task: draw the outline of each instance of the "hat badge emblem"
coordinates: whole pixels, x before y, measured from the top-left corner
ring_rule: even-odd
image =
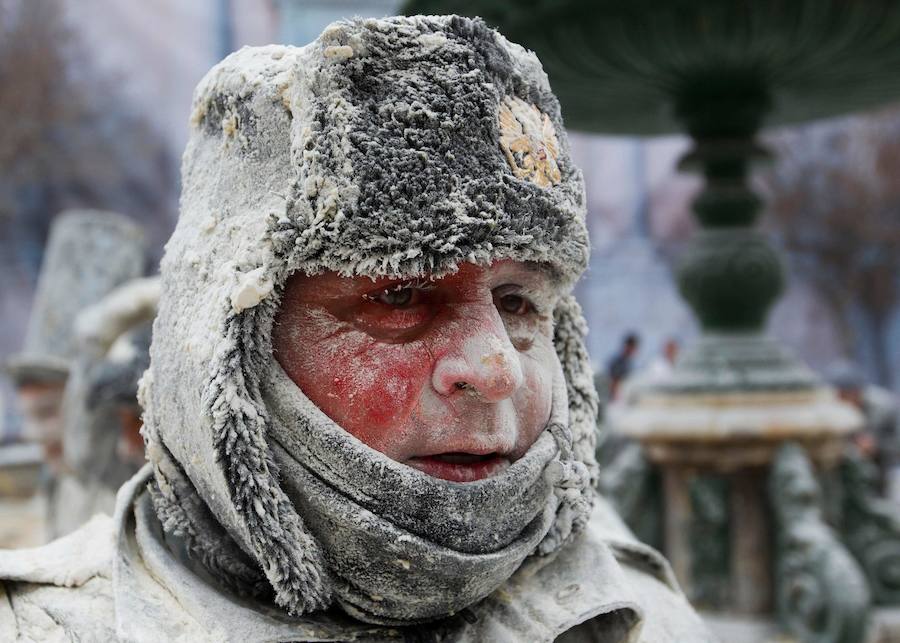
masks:
[[[500,146],[515,176],[529,181],[543,188],[551,187],[561,182],[561,175],[557,162],[559,151],[559,143],[554,126],[549,117],[535,106],[517,97],[506,96],[501,103],[498,115],[500,135]]]

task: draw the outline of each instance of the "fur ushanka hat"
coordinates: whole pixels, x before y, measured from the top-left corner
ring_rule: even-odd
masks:
[[[451,274],[463,262],[486,264],[504,258],[545,264],[567,294],[587,264],[588,251],[582,177],[572,163],[558,104],[536,57],[475,19],[419,16],[337,22],[307,47],[244,48],[214,67],[195,90],[191,137],[184,156],[181,215],[162,262],[162,296],[153,334],[150,368],[141,383],[148,453],[156,474],[151,490],[164,529],[182,537],[190,550],[212,574],[243,592],[268,593],[292,615],[325,609],[334,599],[358,617],[381,623],[415,622],[444,616],[434,605],[426,609],[372,595],[356,610],[340,571],[341,556],[286,494],[270,440],[273,416],[265,397],[265,377],[273,360],[270,333],[284,283],[291,273],[333,270],[348,275],[408,277]],[[504,573],[510,575],[526,555],[552,553],[585,524],[593,494],[596,400],[583,339],[585,324],[577,304],[568,294],[555,309],[555,343],[565,379],[569,423],[558,432],[555,476],[547,476],[549,522]],[[469,603],[495,590],[498,582],[466,589]],[[407,468],[391,461],[378,464],[382,469]],[[466,606],[458,601],[445,608],[449,614]]]

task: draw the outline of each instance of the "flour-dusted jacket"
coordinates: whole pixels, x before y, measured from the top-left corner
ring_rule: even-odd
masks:
[[[245,601],[212,584],[209,578],[173,553],[164,538],[144,488],[149,473],[145,470],[121,489],[115,519],[99,515],[77,531],[46,546],[30,550],[0,551],[0,641],[233,641],[243,643],[262,641],[360,641],[405,640],[410,630],[368,625],[333,611],[290,620],[270,605]],[[466,614],[435,626],[412,627],[420,635],[431,634],[433,640],[452,642],[490,642],[551,641],[613,643],[706,643],[714,640],[676,587],[667,564],[655,551],[635,541],[601,499],[584,534],[553,557],[528,560],[504,585]]]

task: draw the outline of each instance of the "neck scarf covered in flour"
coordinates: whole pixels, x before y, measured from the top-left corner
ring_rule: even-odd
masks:
[[[559,527],[548,537],[563,499],[567,510],[582,515],[588,475],[582,463],[560,459],[560,453],[571,453],[564,388],[556,387],[554,413],[548,428],[523,457],[498,476],[472,483],[459,484],[440,480],[384,457],[339,428],[310,402],[274,362],[263,393],[272,416],[273,452],[281,467],[282,484],[302,515],[307,526],[325,551],[335,596],[346,611],[364,621],[397,624],[432,619],[457,612],[494,591],[545,538],[557,539]],[[572,497],[579,506],[571,507],[568,497],[553,494],[554,483],[578,491]]]

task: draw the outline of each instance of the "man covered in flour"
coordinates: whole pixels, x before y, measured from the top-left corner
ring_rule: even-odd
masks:
[[[585,322],[569,291],[587,263],[588,244],[581,173],[572,165],[557,103],[536,58],[476,20],[453,17],[416,17],[338,22],[305,48],[246,48],[217,65],[198,86],[183,173],[181,216],[162,263],[162,292],[142,394],[149,465],[120,490],[114,520],[95,519],[81,530],[40,550],[0,556],[0,576],[7,578],[0,623],[25,633],[55,630],[87,640],[346,641],[350,640],[692,642],[712,640],[676,586],[663,558],[634,540],[593,490],[595,394],[583,341]]]

